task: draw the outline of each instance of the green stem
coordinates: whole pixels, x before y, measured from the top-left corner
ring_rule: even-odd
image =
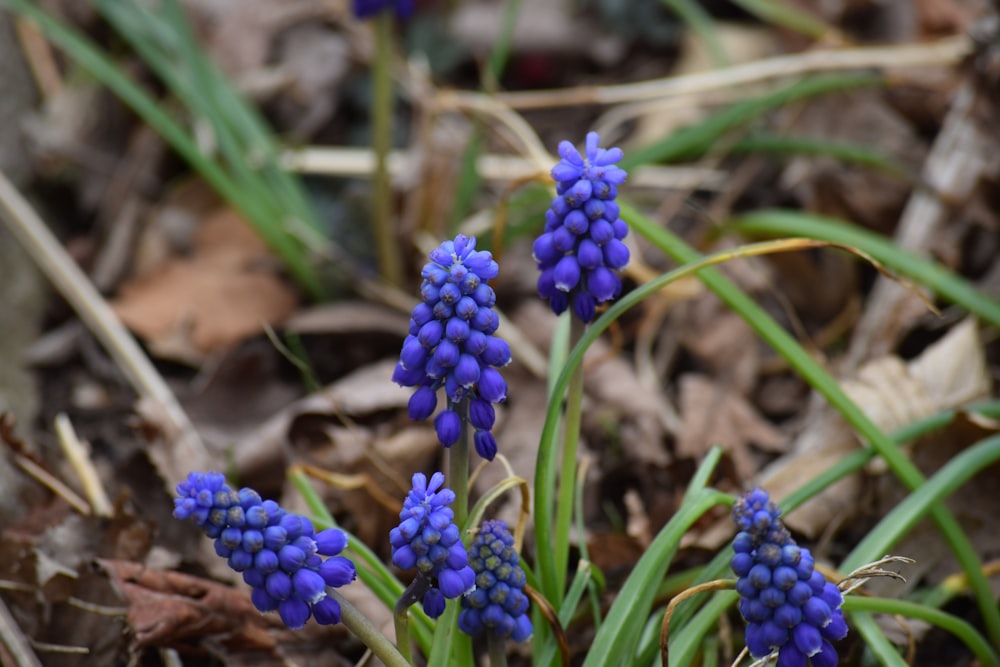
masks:
[[[409,628],[409,608],[421,599],[428,589],[431,583],[419,572],[397,601],[394,607],[394,625],[396,633],[396,645],[401,654],[412,664],[413,662]]]
[[[505,648],[505,640],[493,632],[487,631],[487,638],[488,652],[491,667],[507,667],[507,658]]]
[[[577,455],[581,426],[584,385],[583,364],[575,368],[569,384],[564,425],[564,442],[558,501],[556,509],[555,558],[557,581],[555,590],[558,597],[551,602],[558,608],[564,594],[567,576],[569,548],[577,463]],[[583,335],[586,325],[570,313],[571,324],[569,346],[574,347]]]
[[[456,525],[465,529],[472,528],[465,525],[469,508],[469,488],[468,484],[470,455],[469,441],[470,433],[468,422],[468,400],[464,399],[451,407],[459,413],[461,421],[461,429],[458,441],[449,448],[448,453],[449,476],[448,485],[455,494],[456,499],[452,506],[454,511]]]
[[[330,588],[328,592],[340,605],[343,624],[350,630],[388,667],[412,667],[411,663],[407,660],[385,635],[380,632],[358,609],[338,592]]]
[[[372,209],[373,229],[381,275],[389,283],[399,286],[403,284],[400,252],[392,226],[392,188],[388,168],[388,160],[392,138],[393,95],[392,90],[393,32],[393,12],[385,9],[374,18],[375,40],[375,50],[373,66],[373,91],[372,124],[373,149],[376,163],[372,187]]]

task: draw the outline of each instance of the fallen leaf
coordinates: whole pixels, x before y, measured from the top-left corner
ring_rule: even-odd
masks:
[[[685,373],[679,380],[679,411],[683,423],[674,448],[679,457],[700,459],[712,445],[718,444],[730,455],[741,479],[749,479],[756,473],[758,466],[748,448],[752,444],[766,451],[773,452],[784,451],[788,439],[760,415],[754,407],[731,386],[720,383],[705,375],[694,373]]]
[[[264,615],[252,605],[248,589],[238,589],[182,573],[152,569],[135,562],[116,560],[99,560],[98,564],[106,572],[128,606],[128,621],[137,647],[154,646],[173,647],[192,639],[212,638],[235,650],[274,653],[279,643],[269,630],[284,627],[277,615]]]
[[[842,381],[843,389],[881,430],[887,433],[941,410],[955,407],[989,395],[991,384],[982,345],[978,336],[976,322],[970,318],[955,327],[943,338],[906,365],[899,357],[887,357],[875,360],[860,369],[855,379]],[[791,454],[775,461],[758,476],[760,483],[771,491],[778,502],[805,479],[811,478],[834,464],[854,448],[847,444],[856,442],[856,436],[836,412],[824,403],[814,402],[805,422],[810,425],[795,440]],[[786,519],[790,527],[810,537],[818,535],[833,521],[845,520],[845,513],[857,505],[858,482],[848,478],[807,502]],[[885,470],[884,464],[876,464],[870,471]]]
[[[115,311],[128,327],[147,340],[151,348],[161,356],[195,364],[201,362],[207,354],[225,349],[246,338],[261,333],[263,323],[276,325],[290,315],[297,305],[297,293],[277,275],[273,261],[260,241],[234,212],[223,209],[205,221],[196,233],[194,251],[190,257],[171,257],[154,270],[126,283],[112,304]]]

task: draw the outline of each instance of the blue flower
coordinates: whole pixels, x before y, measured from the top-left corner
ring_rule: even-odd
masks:
[[[435,472],[429,483],[423,473],[413,474],[411,487],[400,513],[401,524],[390,531],[393,564],[404,570],[416,568],[423,581],[422,604],[427,615],[436,619],[444,610],[445,598],[455,599],[475,586],[475,575],[468,562],[468,557],[462,543],[459,527],[454,523],[454,514],[449,506],[455,499],[455,495],[450,489],[442,488],[445,479],[443,473]]]
[[[845,637],[848,629],[841,610],[843,599],[837,586],[826,581],[822,573],[814,569],[814,560],[809,550],[798,546],[780,520],[780,511],[763,489],[755,489],[735,501],[732,516],[740,531],[734,539],[731,567],[737,578],[736,589],[740,595],[739,610],[748,624],[745,633],[746,646],[754,658],[762,658],[777,650],[779,667],[805,667],[808,659],[814,667],[835,667],[839,657],[831,642]]]
[[[354,13],[357,18],[362,19],[371,17],[384,10],[392,10],[401,18],[405,18],[411,15],[414,10],[414,0],[352,0],[352,8]]]
[[[516,641],[525,641],[531,636],[533,629],[528,613],[529,600],[523,590],[527,580],[518,555],[514,548],[514,540],[504,521],[490,520],[484,522],[469,548],[469,563],[475,574],[475,589],[462,598],[462,610],[459,616],[459,629],[473,637],[487,630],[503,638],[510,638]]]
[[[242,574],[245,582],[252,588],[251,601],[262,612],[277,610],[284,624],[293,629],[301,628],[311,615],[321,624],[340,623],[341,613],[339,603],[327,594],[326,587],[341,587],[355,579],[355,564],[340,554],[347,545],[347,538],[341,530],[329,529],[316,533],[308,518],[286,512],[274,501],[264,500],[252,489],[244,488],[237,492],[227,485],[222,474],[215,472],[203,473],[193,472],[176,487],[174,516],[179,519],[192,518],[215,543],[215,553],[226,559],[232,569]]]
[[[583,155],[568,141],[560,142],[558,149],[561,160],[551,171],[558,193],[547,212],[544,232],[533,243],[533,256],[541,272],[537,285],[540,296],[548,300],[553,311],[559,315],[570,306],[582,322],[587,323],[595,318],[597,305],[618,297],[623,287],[618,272],[629,263],[629,251],[623,240],[629,231],[626,223],[619,218],[619,207],[615,202],[618,186],[625,181],[627,173],[615,164],[623,158],[619,148],[600,149],[598,133],[592,131],[586,135],[585,151]]]
[[[421,302],[413,309],[408,335],[405,339],[392,379],[399,385],[416,388],[409,402],[409,417],[414,420],[428,419],[437,408],[438,392],[443,387],[449,405],[436,416],[434,424],[439,441],[446,447],[453,445],[461,435],[463,415],[475,429],[474,442],[477,453],[488,461],[494,458],[497,448],[495,439],[491,432],[495,418],[494,405],[506,399],[507,385],[497,369],[512,361],[509,346],[503,339],[493,335],[500,322],[494,309],[496,295],[486,282],[497,276],[499,269],[490,252],[475,250],[476,240],[459,234],[453,241],[447,241],[430,253],[430,260],[422,269]]]

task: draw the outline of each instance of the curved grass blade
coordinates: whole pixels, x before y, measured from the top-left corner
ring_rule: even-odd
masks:
[[[890,239],[878,234],[838,220],[822,216],[786,210],[762,210],[740,216],[731,220],[731,229],[739,233],[772,236],[797,235],[857,247],[896,272],[931,289],[943,298],[962,307],[995,326],[1000,327],[1000,303],[976,289],[966,281],[935,262],[921,258],[896,246]]]
[[[805,78],[793,84],[753,99],[738,102],[715,114],[699,124],[678,130],[662,140],[653,143],[641,149],[629,152],[618,165],[627,170],[646,163],[670,163],[696,159],[704,154],[727,132],[748,122],[771,110],[780,108],[799,100],[839,91],[885,84],[881,76],[867,74],[851,74],[847,75],[824,75]]]
[[[925,621],[947,631],[958,638],[973,652],[984,667],[998,667],[998,657],[986,641],[972,625],[963,619],[929,606],[905,600],[850,595],[845,598],[843,607],[845,611],[893,614]]]

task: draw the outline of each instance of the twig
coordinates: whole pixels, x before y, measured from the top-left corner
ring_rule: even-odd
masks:
[[[515,109],[546,108],[586,104],[605,105],[694,94],[777,78],[803,75],[812,73],[873,68],[891,70],[931,66],[952,66],[971,52],[972,44],[966,36],[958,36],[933,42],[895,46],[816,50],[798,54],[779,56],[707,72],[608,86],[587,86],[562,89],[500,93],[493,99]],[[459,106],[481,104],[479,93],[454,94],[454,102]]]
[[[162,407],[171,426],[176,430],[177,438],[172,444],[172,457],[194,469],[205,469],[211,466],[211,458],[200,438],[180,404],[150,361],[85,275],[67,254],[34,210],[9,181],[4,173],[0,170],[0,217],[53,284],[106,349],[138,394]]]
[[[372,150],[341,147],[312,146],[285,152],[281,157],[281,167],[300,173],[336,176],[366,177],[371,175],[375,162]],[[637,168],[630,174],[629,186],[680,189],[720,189],[725,186],[725,173],[720,170],[691,167],[659,166],[651,165]],[[547,168],[542,169],[533,161],[516,156],[488,154],[479,157],[476,164],[477,171],[482,178],[489,181],[510,182],[537,177],[547,179]],[[417,173],[419,158],[414,152],[394,151],[389,154],[388,164],[389,172],[394,179]],[[558,160],[550,156],[547,165],[553,164]]]
[[[111,517],[113,512],[111,503],[90,457],[89,447],[78,438],[68,417],[63,413],[59,413],[54,420],[56,434],[63,452],[78,478],[95,516],[102,517]]]
[[[2,598],[0,598],[0,639],[6,647],[14,662],[17,667],[42,667],[41,663],[35,654],[26,638],[14,619]]]
[[[62,498],[78,512],[85,516],[89,516],[93,513],[90,505],[74,491],[57,478],[29,458],[21,454],[15,454],[15,461],[22,470],[51,491]]]

